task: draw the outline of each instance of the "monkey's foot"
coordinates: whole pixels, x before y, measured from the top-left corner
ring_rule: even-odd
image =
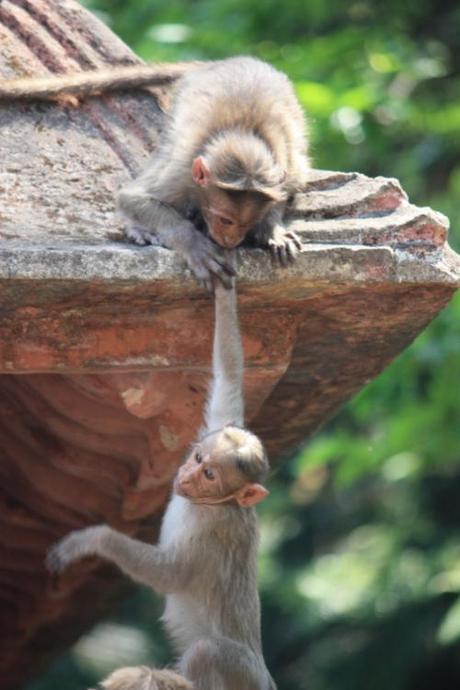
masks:
[[[268,245],[273,261],[284,267],[294,262],[298,253],[302,248],[302,242],[295,232],[286,230],[283,226],[276,226],[273,230],[272,235],[268,241]]]

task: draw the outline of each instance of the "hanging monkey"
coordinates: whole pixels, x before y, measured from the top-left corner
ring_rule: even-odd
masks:
[[[244,408],[242,390],[244,362],[238,323],[235,288],[226,289],[216,280],[215,295],[215,328],[213,350],[213,376],[205,412],[205,422],[196,442],[176,475],[172,495],[163,520],[158,545],[153,546],[128,537],[105,525],[75,531],[51,548],[47,560],[50,571],[60,572],[74,561],[90,555],[98,555],[113,562],[135,580],[150,586],[157,592],[167,597],[163,620],[178,655],[177,673],[143,667],[133,667],[117,670],[102,683],[104,690],[192,690],[264,690],[275,690],[275,685],[265,665],[261,647],[260,610],[256,573],[258,530],[254,506],[266,497],[267,492],[262,483],[269,469],[267,458],[260,440],[244,427]]]

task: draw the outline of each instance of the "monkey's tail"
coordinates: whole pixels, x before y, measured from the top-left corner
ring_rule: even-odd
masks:
[[[150,668],[146,666],[139,666],[135,667],[127,667],[116,670],[100,683],[99,687],[103,690],[193,690],[193,685],[182,676],[175,672],[168,669],[160,669]]]
[[[55,98],[64,95],[82,96],[95,95],[109,91],[146,86],[164,86],[176,80],[188,71],[195,69],[204,63],[196,61],[180,63],[157,63],[129,65],[56,75],[24,77],[8,80],[0,80],[0,101],[7,100],[45,100]]]

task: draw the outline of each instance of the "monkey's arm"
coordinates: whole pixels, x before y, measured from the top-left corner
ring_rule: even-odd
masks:
[[[273,260],[284,266],[286,266],[294,261],[298,253],[302,248],[301,240],[295,232],[287,230],[283,223],[283,218],[284,204],[272,208],[267,215],[252,231],[253,237],[256,245],[269,248]]]
[[[133,579],[151,587],[159,593],[164,594],[180,590],[188,578],[187,565],[178,561],[173,552],[158,546],[150,545],[127,536],[105,525],[100,525],[72,532],[52,546],[47,555],[47,565],[50,571],[58,573],[63,571],[68,565],[87,556],[97,555],[113,562],[124,572]]]
[[[121,212],[133,223],[133,227],[127,229],[127,235],[139,244],[151,243],[158,244],[176,251],[186,263],[197,278],[211,291],[213,275],[226,286],[230,287],[234,271],[225,258],[220,248],[196,229],[194,225],[169,204],[155,197],[150,188],[150,179],[155,175],[155,170],[150,169],[146,175],[135,180],[120,191],[118,202]]]
[[[244,404],[242,391],[243,379],[244,359],[238,320],[236,291],[234,284],[230,290],[224,288],[219,284],[215,285],[215,321],[213,351],[213,377],[210,394],[205,417],[205,432],[213,431],[230,423],[243,426],[244,422]]]

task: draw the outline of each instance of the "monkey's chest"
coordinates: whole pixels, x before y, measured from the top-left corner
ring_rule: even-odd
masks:
[[[200,521],[191,509],[190,503],[185,499],[177,495],[173,495],[164,516],[160,534],[160,544],[165,547],[182,548],[186,550],[191,547],[193,540],[197,538],[201,531]]]
[[[199,639],[217,634],[218,630],[213,623],[213,618],[209,609],[208,610],[203,606],[201,601],[197,600],[194,596],[187,593],[181,594],[170,594],[166,598],[165,608],[162,619],[168,633],[174,642],[177,650],[182,653],[194,642]]]

